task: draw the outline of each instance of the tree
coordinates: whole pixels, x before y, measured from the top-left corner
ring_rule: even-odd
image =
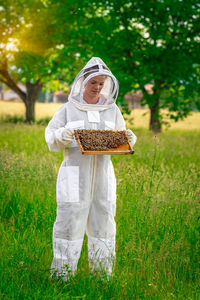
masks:
[[[1,1],[0,12],[1,21],[0,22],[0,37],[1,41],[0,46],[0,81],[17,93],[24,103],[26,107],[26,120],[30,122],[30,121],[34,120],[34,105],[38,94],[42,88],[42,83],[40,77],[34,74],[34,77],[30,66],[32,65],[32,69],[36,69],[38,66],[38,62],[37,58],[41,60],[39,53],[35,53],[37,43],[36,45],[28,45],[27,33],[32,29],[33,24],[33,20],[29,20],[32,13],[40,9],[41,4],[38,1],[32,8],[29,1]],[[17,84],[20,80],[26,85],[26,91],[22,90]],[[38,32],[34,30],[32,33],[36,41]],[[26,51],[29,46],[31,49],[29,55]]]
[[[107,0],[99,2],[95,1],[85,3],[82,9],[87,17],[87,25],[84,20],[82,25],[79,29],[83,37],[88,37],[88,43],[89,47],[95,55],[98,55],[111,65],[120,82],[120,89],[121,103],[123,100],[123,96],[131,90],[142,90],[144,96],[142,100],[143,104],[148,104],[151,113],[150,120],[150,129],[157,132],[161,131],[162,119],[160,110],[167,107],[169,111],[168,116],[177,120],[188,115],[194,101],[193,98],[194,94],[199,94],[199,56],[200,50],[198,37],[200,26],[198,19],[200,9],[198,0],[181,1],[175,0],[140,1],[118,0],[119,1]],[[153,83],[153,93],[150,93],[144,88],[147,83]]]
[[[59,4],[55,2],[51,4],[50,1],[12,0],[1,0],[0,7],[0,81],[17,93],[24,103],[26,107],[26,120],[29,122],[34,121],[35,115],[34,107],[39,93],[44,86],[52,85],[56,82],[58,88],[58,81],[63,87],[63,81],[68,80],[66,81],[70,82],[74,72],[69,72],[77,62],[73,49],[68,49],[68,53],[63,58],[63,51],[62,36],[59,31],[59,19],[56,19],[55,11],[58,10]],[[65,25],[65,38],[67,38],[67,29],[71,25],[69,16],[71,11],[68,9],[65,15],[68,21]],[[22,82],[26,88],[26,92],[18,86],[18,82]]]

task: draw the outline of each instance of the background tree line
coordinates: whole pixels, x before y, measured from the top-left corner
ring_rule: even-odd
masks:
[[[76,74],[92,56],[99,56],[105,61],[119,80],[120,86],[119,102],[122,106],[126,92],[143,90],[142,104],[148,104],[151,113],[150,122],[150,129],[156,132],[161,131],[162,121],[161,109],[167,108],[169,118],[179,119],[186,117],[193,107],[200,108],[199,97],[199,82],[200,24],[199,19],[200,5],[197,0],[167,0],[145,1],[109,0],[93,1],[77,0],[72,2],[67,0],[38,0],[34,1],[28,0],[0,0],[0,81],[18,94],[26,106],[26,119],[29,123],[35,119],[34,106],[40,91],[45,88],[59,86],[63,87],[71,84]],[[150,94],[144,87],[149,83],[153,83],[153,90]],[[18,87],[17,82],[21,82],[27,87],[25,92]]]

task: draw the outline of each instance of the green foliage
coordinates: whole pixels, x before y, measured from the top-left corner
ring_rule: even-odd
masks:
[[[44,8],[41,4],[41,1],[35,1],[34,5],[31,1],[14,1],[10,0],[8,1],[2,1],[0,14],[1,14],[0,28],[1,36],[1,43],[0,48],[1,56],[0,65],[2,69],[8,69],[14,80],[25,83],[30,80],[35,81],[39,78],[38,73],[41,69],[41,65],[45,65],[45,52],[49,47],[49,41],[47,41],[47,32],[44,32],[44,24],[43,29],[40,21],[43,13],[45,13]],[[43,35],[43,39],[41,39],[41,35]],[[39,29],[37,26],[38,23]]]
[[[117,179],[117,213],[116,217],[117,229],[116,249],[117,253],[115,270],[112,278],[108,281],[89,272],[87,260],[87,239],[85,238],[82,252],[76,276],[71,278],[69,283],[51,281],[49,277],[49,270],[52,258],[52,228],[56,213],[55,189],[58,169],[62,159],[62,153],[50,153],[44,139],[44,126],[19,124],[0,123],[0,190],[1,206],[0,210],[1,220],[0,226],[1,234],[1,275],[0,292],[3,299],[139,299],[199,299],[199,293],[198,288],[200,271],[198,262],[199,254],[199,192],[200,188],[199,183],[200,175],[199,170],[200,158],[196,151],[200,146],[199,132],[176,131],[166,132],[156,137],[143,130],[137,130],[138,141],[135,147],[135,155],[112,156]]]
[[[143,104],[148,104],[150,108],[155,107],[157,111],[156,116],[159,117],[159,112],[160,108],[170,108],[170,111],[177,112],[176,117],[178,119],[186,116],[191,109],[193,102],[199,103],[199,96],[197,101],[194,101],[194,94],[199,95],[199,54],[200,50],[198,33],[200,29],[198,18],[200,10],[198,0],[191,0],[186,2],[182,1],[139,1],[121,1],[105,0],[100,3],[97,1],[90,2],[81,9],[86,13],[88,18],[86,27],[84,22],[80,30],[84,37],[88,36],[88,46],[94,54],[102,57],[109,66],[111,66],[114,73],[119,80],[120,84],[120,99],[131,90],[142,90],[144,95],[142,100]],[[150,93],[144,88],[147,83],[153,83],[153,93]],[[162,102],[157,102],[163,92],[167,92],[168,97]]]
[[[61,6],[58,14],[57,10],[58,4],[51,4],[50,1],[16,1],[10,0],[8,1],[1,1],[0,6],[0,41],[0,71],[8,70],[11,77],[16,83],[20,81],[25,84],[30,81],[33,85],[38,79],[42,83],[48,86],[49,81],[54,82],[58,87],[58,82],[61,81],[61,87],[63,88],[62,81],[71,82],[74,77],[74,72],[69,72],[76,63],[75,51],[69,48],[69,47],[62,51],[63,47],[62,40],[65,39],[69,41],[67,34],[68,27],[70,26],[70,13],[69,9],[64,11],[68,26],[65,21],[64,36],[60,29],[59,14],[63,13]],[[0,81],[5,82],[4,72],[0,72]]]

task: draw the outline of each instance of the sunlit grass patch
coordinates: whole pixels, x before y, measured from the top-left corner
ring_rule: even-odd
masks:
[[[16,102],[0,101],[0,115],[1,119],[3,116],[12,116],[12,117],[16,116],[23,117],[24,119],[25,113],[25,105],[21,102]],[[48,117],[52,117],[53,115],[58,109],[62,104],[52,103],[41,103],[37,102],[35,106],[36,120]]]
[[[173,121],[166,117],[163,119],[169,123],[164,125],[163,124],[163,129],[170,130],[174,130],[178,129],[185,130],[200,130],[200,112],[191,112],[188,117],[183,120],[179,120],[178,122]],[[125,115],[126,121],[127,126],[134,128],[149,128],[150,115],[150,111],[146,109],[136,109],[132,111],[130,115]],[[166,116],[167,112],[168,111],[163,111],[161,113]]]
[[[25,121],[25,105],[21,102],[12,102],[0,101],[0,120],[3,120],[7,122],[21,123]],[[134,109],[130,115],[125,115],[127,126],[133,128],[144,128],[149,129],[149,122],[150,114],[149,110],[145,109]],[[60,103],[39,103],[37,102],[35,107],[36,111],[36,124],[42,124],[46,125],[50,119],[62,104]],[[181,121],[177,122],[170,120],[169,123],[170,127],[164,126],[163,127],[170,130],[172,129],[177,130],[175,129],[188,130],[200,130],[200,112],[191,112],[191,114],[185,119]],[[162,114],[167,114],[164,110]]]

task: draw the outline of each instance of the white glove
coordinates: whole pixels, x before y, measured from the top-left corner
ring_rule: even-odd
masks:
[[[133,147],[137,140],[137,138],[135,134],[129,129],[127,130],[128,138],[129,142],[132,147]]]
[[[72,142],[74,135],[74,129],[66,128],[62,131],[62,140],[66,143],[64,144],[68,143],[67,144]]]

